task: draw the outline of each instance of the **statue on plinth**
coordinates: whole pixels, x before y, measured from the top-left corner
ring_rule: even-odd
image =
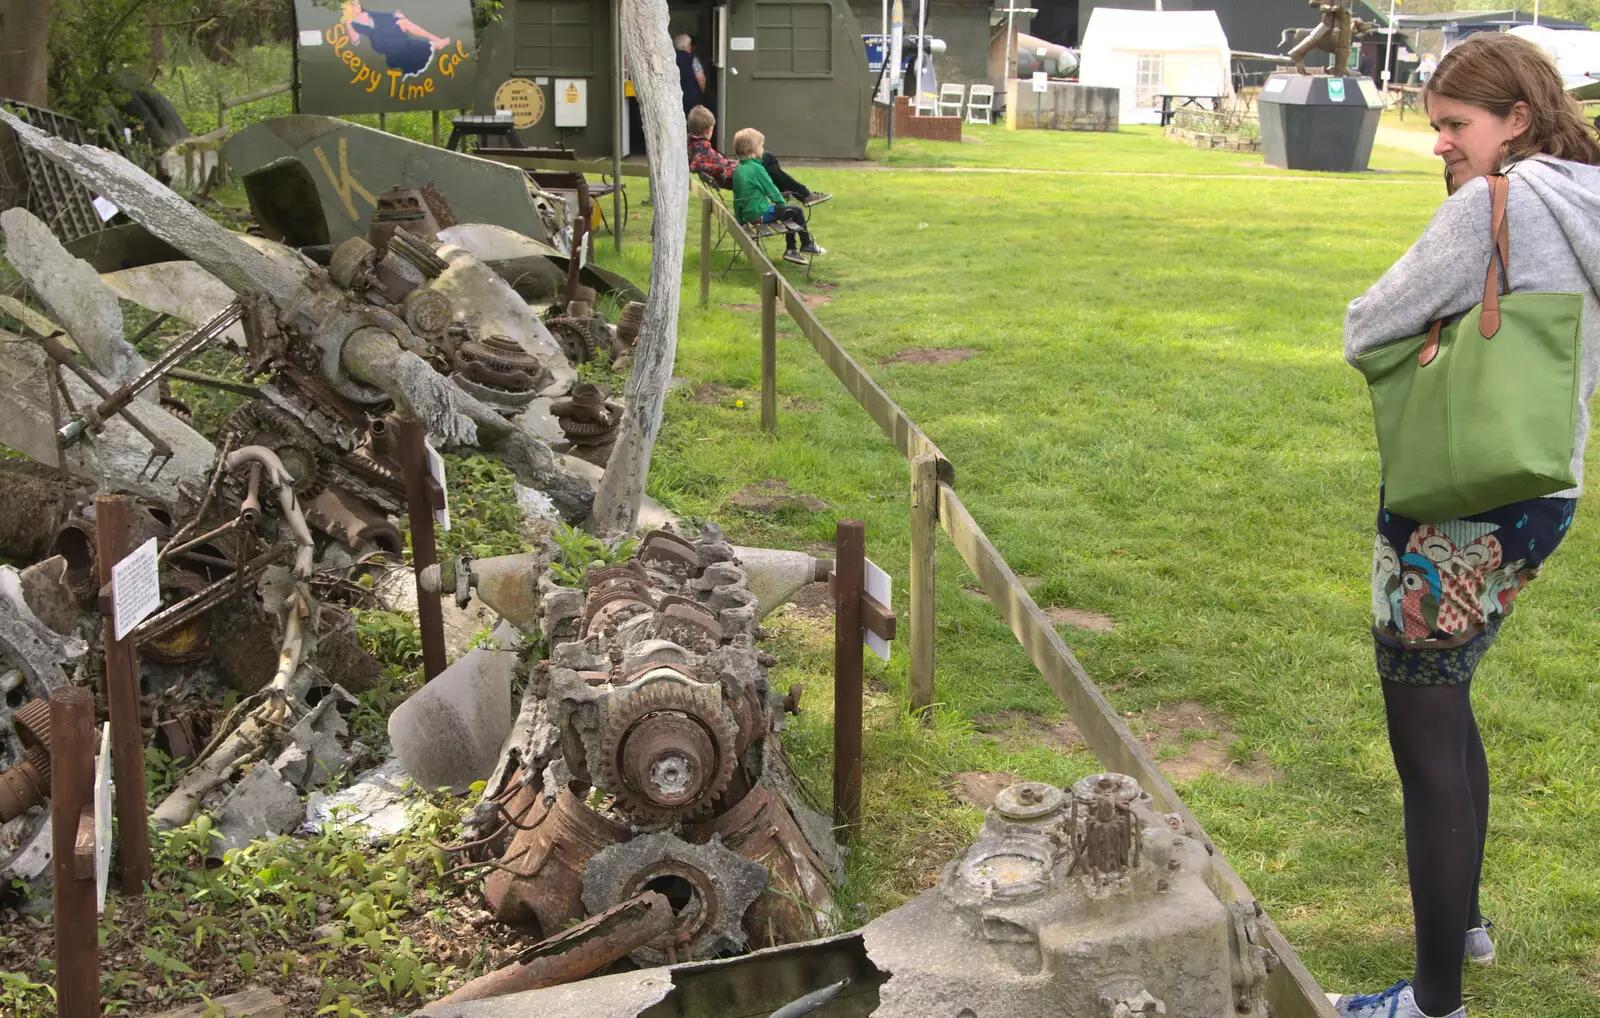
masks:
[[[1280,45],[1294,61],[1301,75],[1316,73],[1306,67],[1305,59],[1312,51],[1320,50],[1332,54],[1335,62],[1330,74],[1335,77],[1345,77],[1349,71],[1349,54],[1352,38],[1356,35],[1364,34],[1374,27],[1373,23],[1352,17],[1349,0],[1308,0],[1309,5],[1320,10],[1322,15],[1320,25],[1310,29],[1285,29]]]

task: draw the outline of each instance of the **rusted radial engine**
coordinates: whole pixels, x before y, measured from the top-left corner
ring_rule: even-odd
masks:
[[[686,684],[671,678],[650,681],[646,678],[639,689],[619,696],[611,705],[601,740],[603,785],[615,795],[618,809],[645,820],[676,820],[703,813],[729,787],[733,774],[738,733],[724,713],[720,689],[713,685]]]
[[[493,777],[467,840],[487,846],[501,863],[485,884],[486,897],[501,920],[545,936],[650,890],[667,896],[675,913],[672,929],[631,954],[639,964],[660,964],[785,943],[828,933],[835,924],[830,888],[841,867],[827,819],[805,805],[776,735],[795,699],[771,689],[767,669],[775,660],[757,649],[758,603],[730,545],[709,525],[696,542],[662,530],[646,535],[634,560],[588,570],[581,588],[560,586],[549,572],[527,585],[538,592],[536,624],[550,652],[529,683],[501,773]],[[467,567],[480,596],[493,604],[501,595],[487,559]]]

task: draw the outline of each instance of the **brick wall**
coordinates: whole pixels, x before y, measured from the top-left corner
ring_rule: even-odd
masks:
[[[962,118],[954,116],[916,116],[910,97],[902,96],[895,99],[895,137],[928,140],[960,142]],[[871,109],[870,137],[885,137],[887,132],[887,109],[874,104]]]

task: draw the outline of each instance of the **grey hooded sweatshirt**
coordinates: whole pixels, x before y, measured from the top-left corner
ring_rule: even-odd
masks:
[[[1589,403],[1600,377],[1600,194],[1600,168],[1539,155],[1502,167],[1508,178],[1509,292],[1580,293],[1584,298],[1580,400],[1573,468],[1578,486],[1551,497],[1577,497],[1582,493],[1584,452],[1590,425]],[[1489,230],[1491,203],[1486,178],[1471,180],[1442,204],[1417,242],[1363,295],[1348,306],[1344,336],[1345,359],[1353,365],[1360,352],[1424,333],[1434,320],[1466,312],[1482,300],[1485,274],[1491,252]]]

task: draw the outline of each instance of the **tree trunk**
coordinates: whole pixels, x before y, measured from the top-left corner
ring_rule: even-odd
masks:
[[[647,143],[654,211],[654,238],[650,288],[631,374],[625,390],[626,412],[620,426],[617,442],[598,490],[588,530],[605,537],[632,531],[636,524],[674,362],[689,188],[686,129],[678,71],[669,31],[667,0],[619,0],[624,55],[638,94]]]
[[[51,1],[47,0],[0,0],[0,98],[8,98],[39,106],[47,105],[46,79]]]

